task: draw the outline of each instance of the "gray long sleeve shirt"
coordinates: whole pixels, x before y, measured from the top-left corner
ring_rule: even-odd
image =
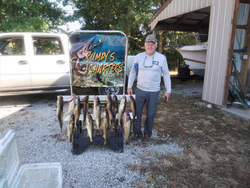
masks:
[[[160,90],[161,75],[163,75],[164,85],[165,83],[166,92],[171,93],[171,82],[170,75],[167,63],[167,60],[165,56],[157,52],[155,52],[155,54],[151,56],[147,55],[146,52],[142,52],[137,55],[136,56],[132,67],[129,75],[128,84],[128,88],[132,88],[133,83],[136,77],[137,72],[135,68],[136,62],[138,65],[138,72],[137,83],[137,87],[142,90],[145,91],[155,92]]]

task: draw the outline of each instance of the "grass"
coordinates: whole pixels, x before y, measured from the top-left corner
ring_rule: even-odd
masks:
[[[155,139],[150,142],[156,144],[160,144],[173,142],[184,148],[183,152],[177,153],[168,153],[165,155],[154,154],[154,159],[143,156],[139,156],[142,160],[141,165],[133,165],[133,164],[126,166],[131,170],[139,170],[141,174],[146,175],[148,187],[227,187],[237,187],[244,188],[250,187],[250,122],[221,112],[219,107],[213,105],[212,109],[206,108],[206,103],[201,100],[201,94],[197,93],[193,96],[185,95],[185,91],[180,92],[173,92],[170,99],[167,103],[160,99],[155,117],[154,127],[158,132],[159,138],[168,135],[168,140]],[[133,183],[133,187],[141,187],[140,180]],[[177,88],[175,84],[182,84],[173,82],[173,90]],[[183,84],[187,85],[190,83],[186,82]]]

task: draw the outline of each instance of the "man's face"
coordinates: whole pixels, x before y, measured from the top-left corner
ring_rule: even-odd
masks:
[[[154,55],[155,51],[156,51],[157,45],[156,43],[150,41],[150,42],[145,43],[146,54],[149,55]]]

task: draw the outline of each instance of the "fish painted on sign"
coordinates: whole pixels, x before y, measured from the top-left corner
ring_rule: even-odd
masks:
[[[71,51],[71,56],[73,68],[74,71],[76,69],[79,74],[82,75],[86,75],[88,74],[89,64],[84,63],[80,65],[79,65],[80,60],[86,58],[87,54],[93,50],[93,49],[102,44],[102,42],[100,39],[98,44],[94,45],[92,41],[94,40],[94,37],[88,40],[89,41],[84,40],[74,44],[72,44]],[[83,72],[83,68],[84,66],[84,70]]]

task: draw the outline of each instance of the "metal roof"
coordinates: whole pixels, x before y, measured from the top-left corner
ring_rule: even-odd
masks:
[[[181,31],[190,31],[197,32],[201,29],[204,28],[208,28],[209,24],[210,11],[210,7],[206,7],[206,8],[201,9],[183,14],[171,17],[166,19],[160,20],[158,22],[154,29],[158,30],[162,30]],[[149,23],[149,24],[152,23],[152,19]]]

